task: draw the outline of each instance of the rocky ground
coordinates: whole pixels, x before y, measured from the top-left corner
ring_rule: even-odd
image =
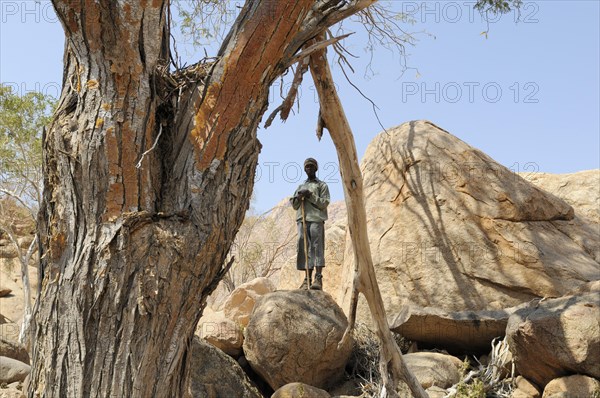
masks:
[[[0,388],[0,398],[15,398],[20,397],[23,386],[23,382],[29,373],[29,355],[24,345],[18,343],[24,309],[24,296],[20,264],[18,258],[18,251],[14,244],[5,236],[0,235]],[[21,224],[15,225],[14,230],[19,236],[18,240],[19,248],[25,253],[33,238],[35,228],[33,224],[25,221]],[[35,287],[37,283],[37,268],[33,260],[28,268],[31,286]],[[35,301],[35,289],[31,289],[31,302]]]
[[[428,121],[415,121],[389,130],[370,143],[361,165],[364,176],[369,235],[377,276],[391,329],[395,332],[408,366],[431,397],[584,397],[600,397],[600,169],[562,175],[539,173],[515,174],[489,157]],[[192,349],[192,373],[188,387],[189,397],[358,397],[379,396],[381,385],[378,369],[377,339],[369,329],[370,315],[364,301],[359,303],[358,322],[352,341],[337,347],[346,328],[353,256],[347,232],[344,203],[332,203],[326,229],[325,292],[296,290],[303,277],[295,268],[295,239],[289,239],[295,216],[285,201],[257,223],[255,231],[278,231],[266,242],[258,240],[266,233],[248,234],[249,241],[280,250],[268,277],[249,279],[231,291],[220,287],[198,325]],[[6,295],[0,298],[0,384],[0,397],[17,397],[28,370],[28,351],[16,342],[23,309],[23,299],[18,266],[8,244],[0,240],[0,292]],[[405,385],[397,386],[400,397],[411,397]],[[37,284],[35,267],[30,267],[33,287]]]

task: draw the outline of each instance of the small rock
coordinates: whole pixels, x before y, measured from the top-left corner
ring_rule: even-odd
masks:
[[[207,314],[208,315],[202,317],[196,330],[196,335],[205,340],[209,343],[225,352],[229,355],[236,357],[240,355],[242,351],[243,337],[242,329],[239,324],[232,320],[225,317],[224,312],[220,311]]]
[[[332,396],[329,393],[321,389],[303,383],[297,382],[293,382],[295,383],[290,383],[283,386],[277,390],[275,392],[270,398],[329,398]]]
[[[403,355],[407,366],[421,384],[424,389],[434,386],[448,388],[460,381],[460,374],[459,369],[463,363],[457,358],[446,354],[431,352],[421,352]]]
[[[226,317],[240,324],[245,327],[248,323],[256,302],[257,298],[265,294],[273,292],[275,288],[272,282],[267,278],[261,277],[241,285],[234,290],[226,300],[223,306],[223,310]]]
[[[19,388],[22,384],[22,382],[15,382],[8,384],[7,388],[12,389],[19,389]]]
[[[516,387],[512,394],[511,398],[540,398],[541,394],[537,386],[532,383],[528,380],[521,376],[517,376],[515,383]]]
[[[2,286],[0,286],[0,297],[3,297],[9,295],[12,291],[12,289]]]
[[[188,379],[187,396],[194,397],[216,397],[239,398],[262,398],[262,394],[253,386],[244,372],[235,360],[218,349],[194,335],[191,348],[190,374]]]
[[[596,394],[600,393],[600,381],[588,376],[580,375],[573,375],[555,379],[548,383],[544,389],[542,398],[551,398],[564,396],[566,398],[582,398],[593,397],[595,392]]]
[[[441,387],[433,386],[426,389],[426,393],[428,394],[429,398],[443,398],[447,395],[447,391]]]
[[[20,398],[24,397],[23,392],[17,389],[11,388],[7,388],[9,389],[0,389],[0,398]]]
[[[28,352],[24,346],[16,342],[8,340],[1,336],[0,337],[0,356],[14,359],[24,363],[29,364],[30,360]]]
[[[17,360],[11,358],[0,356],[0,383],[11,383],[17,381],[23,381],[30,372],[30,366]]]

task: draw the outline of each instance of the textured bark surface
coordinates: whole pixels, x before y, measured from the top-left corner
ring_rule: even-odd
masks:
[[[66,32],[63,89],[55,117],[44,139],[44,192],[39,219],[41,288],[32,323],[32,372],[28,397],[182,397],[189,366],[190,343],[205,300],[220,278],[224,259],[248,207],[260,145],[256,137],[256,128],[267,106],[269,85],[294,61],[294,55],[310,38],[373,1],[249,1],[242,10],[214,63],[186,71],[196,79],[175,90],[164,76],[169,57],[168,1],[144,0],[137,2],[53,0],[54,6]]]
[[[415,397],[426,398],[427,395],[416,378],[410,371],[403,360],[401,352],[390,331],[380,291],[376,278],[367,232],[367,221],[364,200],[362,174],[360,170],[353,134],[336,90],[326,56],[325,50],[321,50],[310,56],[310,68],[319,98],[321,108],[319,124],[327,128],[337,150],[347,209],[348,227],[354,253],[355,273],[349,318],[348,334],[353,328],[356,316],[356,306],[359,292],[365,296],[372,316],[381,345],[380,371],[389,396],[397,396],[396,388],[400,379],[406,382]]]

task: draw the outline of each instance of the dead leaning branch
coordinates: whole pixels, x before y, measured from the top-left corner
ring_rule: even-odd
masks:
[[[310,56],[309,64],[320,102],[319,126],[327,127],[337,151],[346,202],[349,231],[354,250],[355,274],[354,278],[348,328],[342,340],[350,337],[356,318],[356,309],[359,292],[365,296],[377,329],[377,335],[381,343],[380,372],[389,397],[397,397],[396,389],[401,379],[406,383],[416,398],[426,398],[427,395],[416,378],[406,366],[399,348],[389,328],[381,295],[374,270],[366,227],[367,223],[363,191],[363,179],[360,169],[353,135],[334,84],[325,49],[320,49]]]
[[[287,120],[289,113],[297,95],[298,89],[302,82],[304,74],[308,69],[309,56],[315,52],[323,49],[330,45],[334,45],[340,41],[352,35],[354,33],[349,33],[337,37],[333,37],[329,39],[316,42],[304,48],[301,52],[290,59],[287,64],[287,67],[290,67],[296,63],[298,63],[294,75],[291,87],[282,104],[275,109],[270,115],[265,123],[265,128],[268,128],[272,123],[277,114],[280,113],[280,117],[283,121]]]

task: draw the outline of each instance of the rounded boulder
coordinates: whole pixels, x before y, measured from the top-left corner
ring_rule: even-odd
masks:
[[[352,349],[352,340],[348,339],[339,349],[338,344],[342,339],[347,326],[347,320],[342,310],[327,292],[312,290],[296,290],[294,291],[278,291],[261,297],[257,303],[245,332],[244,347],[245,355],[252,368],[275,390],[289,383],[298,382],[325,389],[332,386],[341,379]]]

